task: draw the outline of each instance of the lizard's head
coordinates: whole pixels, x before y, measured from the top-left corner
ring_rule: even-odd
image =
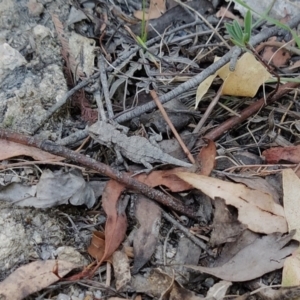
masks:
[[[99,124],[99,122],[94,123],[96,124],[91,125],[88,129],[88,131],[91,137],[98,142],[103,145],[110,146],[111,142],[111,136],[110,132],[101,126],[103,124]]]

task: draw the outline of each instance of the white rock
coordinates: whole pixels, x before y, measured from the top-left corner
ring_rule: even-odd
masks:
[[[275,2],[269,14],[269,16],[278,20],[285,17],[288,13],[292,18],[300,13],[300,1],[298,0],[291,2],[293,1],[287,0],[279,0],[281,1],[276,1]],[[261,15],[262,15],[267,11],[270,6],[274,1],[272,0],[244,0],[245,3],[254,10]],[[235,9],[239,11],[242,15],[245,15],[247,9],[242,6],[239,4],[235,4]]]
[[[16,50],[6,43],[5,43],[1,45],[0,46],[0,80],[3,80],[6,76],[7,73],[9,73],[16,68],[26,64],[27,63],[25,58]]]

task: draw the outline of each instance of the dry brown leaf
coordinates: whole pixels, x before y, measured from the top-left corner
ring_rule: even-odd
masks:
[[[284,208],[285,214],[287,220],[289,231],[295,229],[296,233],[294,237],[295,240],[300,241],[300,212],[299,208],[300,198],[300,180],[292,169],[286,169],[282,171],[283,191]]]
[[[239,17],[235,15],[225,7],[222,6],[218,11],[216,14],[216,17],[219,18],[223,17],[238,21],[240,25],[244,26],[244,20]]]
[[[217,77],[218,73],[216,72],[215,74],[208,76],[205,80],[200,83],[198,87],[196,92],[195,109],[199,106],[198,105],[202,99],[205,94],[207,93],[215,78]]]
[[[215,210],[213,222],[212,227],[212,231],[210,239],[210,245],[213,247],[229,242],[235,242],[247,227],[236,220],[236,216],[232,214],[226,205],[223,199],[216,198],[214,202]]]
[[[110,180],[107,184],[104,190],[102,197],[102,206],[107,216],[105,228],[105,251],[101,261],[102,262],[111,256],[114,252],[119,246],[124,239],[126,233],[127,227],[127,219],[125,211],[127,203],[124,203],[123,200],[119,199],[121,195],[125,188],[124,186],[114,180]]]
[[[203,297],[197,296],[195,293],[184,288],[177,282],[174,279],[174,277],[171,277],[167,274],[158,269],[153,269],[151,272],[145,275],[138,275],[132,278],[132,288],[142,293],[143,292],[149,295],[153,296],[162,300],[168,299],[169,300],[176,300],[180,299],[189,300],[203,300]]]
[[[285,260],[292,252],[296,250],[298,246],[297,243],[291,243],[285,247],[292,239],[294,232],[291,233],[283,237],[278,233],[267,235],[257,239],[253,243],[246,247],[236,254],[233,258],[223,265],[219,267],[211,268],[188,265],[189,268],[215,276],[224,280],[235,282],[241,282],[251,280],[259,277],[269,272],[282,268]]]
[[[46,161],[59,161],[64,160],[64,158],[54,155],[34,147],[32,147],[9,141],[2,139],[0,139],[0,160],[3,160],[22,155],[31,157],[35,159],[35,160]]]
[[[70,50],[69,43],[66,33],[64,31],[64,27],[60,20],[59,19],[58,15],[52,13],[51,17],[56,30],[57,34],[62,46],[61,53],[66,62],[68,72],[75,71],[76,69],[76,74],[73,73],[75,77],[75,78],[84,76],[83,72],[77,68],[77,63],[75,58],[71,52]]]
[[[280,197],[277,190],[264,178],[251,176],[253,177],[246,177],[242,175],[234,174],[226,175],[226,177],[230,178],[233,182],[240,183],[241,183],[245,185],[251,189],[262,191],[262,192],[270,194],[275,202],[275,203],[280,204]]]
[[[204,175],[209,176],[214,168],[216,163],[215,156],[216,158],[216,146],[214,142],[214,141],[207,139],[203,139],[207,144],[207,145],[203,147],[197,157],[197,159],[201,168],[201,170],[200,174]]]
[[[284,233],[287,232],[287,224],[284,213],[283,207],[274,202],[271,195],[257,190],[253,190],[241,184],[237,184],[220,180],[215,178],[208,177],[191,173],[183,172],[178,172],[177,176],[200,190],[212,199],[218,197],[225,200],[226,204],[234,206],[238,209],[238,220],[249,227],[249,229],[255,232],[266,233],[280,232]]]
[[[220,69],[212,75],[208,76],[205,80],[201,82],[197,88],[196,94],[195,105],[195,109],[197,108],[204,95],[207,93],[214,80],[218,75],[222,68]],[[221,58],[216,56],[214,58],[214,62],[218,61]]]
[[[160,186],[160,185],[168,187],[172,192],[180,192],[192,189],[192,186],[184,181],[180,179],[176,176],[176,172],[181,171],[184,169],[182,168],[173,168],[175,169],[156,171],[154,171],[149,174],[145,174],[145,173],[135,176],[135,179],[152,187]]]
[[[268,149],[262,152],[262,154],[265,158],[266,163],[271,164],[275,164],[281,162],[279,161],[284,161],[294,163],[299,163],[300,161],[300,145],[296,146],[280,147],[277,147]]]
[[[155,250],[159,234],[161,218],[161,210],[158,205],[157,205],[145,197],[139,194],[139,198],[136,205],[136,212],[135,214],[140,226],[139,227],[134,238],[133,244],[134,250],[134,263],[132,271],[132,274],[137,274],[141,267],[142,267],[146,264],[153,254]]]
[[[150,0],[150,6],[148,12],[144,14],[143,11],[135,11],[134,14],[135,17],[140,20],[143,20],[143,18],[146,20],[155,19],[160,17],[166,10],[165,0]]]
[[[72,270],[81,266],[67,261],[57,260],[49,260],[45,261],[36,261],[28,264],[19,268],[9,275],[5,280],[0,283],[0,299],[13,300],[19,300],[23,299],[29,295],[38,291],[50,285],[59,280],[59,279],[54,272],[58,266],[58,276],[63,277],[66,275]]]
[[[105,250],[105,233],[98,231],[93,232],[93,233],[90,245],[88,248],[88,253],[94,258],[98,260],[96,261],[101,261],[102,257],[103,258]]]
[[[232,283],[228,281],[220,281],[212,286],[207,293],[207,294],[206,298],[209,299],[219,300],[223,300],[229,287],[233,284]]]
[[[287,64],[291,57],[290,53],[285,49],[276,47],[266,46],[262,55],[263,60],[269,62],[271,58],[271,63],[278,68],[283,66]],[[276,41],[277,37],[273,37],[268,40],[270,41]]]

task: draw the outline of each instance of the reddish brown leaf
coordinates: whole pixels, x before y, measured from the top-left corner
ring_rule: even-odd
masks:
[[[63,25],[59,19],[58,15],[52,14],[52,20],[62,46],[61,53],[65,60],[67,65],[67,69],[73,73],[74,74],[76,70],[75,78],[76,77],[84,77],[84,73],[82,71],[80,66],[78,66],[76,59],[70,50],[68,37],[67,39],[66,37],[67,35],[65,34]]]
[[[292,163],[299,163],[300,161],[300,145],[296,146],[282,147],[271,148],[264,151],[263,151],[262,155],[265,157],[266,163],[273,164],[279,163],[281,161],[286,161]]]
[[[179,171],[185,170],[187,169],[179,168],[175,168],[170,170],[154,171],[149,174],[145,174],[145,173],[137,175],[135,178],[139,181],[148,185],[152,187],[155,187],[161,185],[168,187],[172,192],[179,192],[188,190],[193,188],[191,185],[178,178],[175,174]]]
[[[206,139],[202,139],[207,143],[207,145],[203,147],[198,155],[198,161],[201,167],[201,171],[200,174],[203,175],[209,176],[214,168],[215,167],[216,147],[214,141],[204,138]]]
[[[104,233],[99,231],[94,231],[93,234],[90,246],[88,248],[88,252],[91,256],[99,261],[103,258],[105,250],[105,235]]]
[[[64,160],[64,158],[54,155],[34,147],[32,147],[9,141],[2,139],[0,141],[0,160],[8,159],[14,157],[23,155],[32,157],[36,160],[45,161],[43,160],[59,161]]]
[[[150,5],[149,9],[146,13],[143,11],[136,11],[134,12],[134,16],[138,19],[143,20],[143,19],[147,20],[159,18],[166,10],[166,4],[164,0],[150,0]]]
[[[271,59],[272,64],[277,67],[281,67],[287,64],[287,63],[291,57],[290,53],[285,49],[281,49],[277,47],[272,47],[267,46],[269,47],[265,47],[262,57],[265,61],[269,61]],[[276,41],[276,37],[273,37],[268,40],[272,42],[275,41]]]
[[[102,205],[107,215],[107,219],[105,227],[105,250],[101,262],[105,260],[110,257],[119,246],[124,239],[127,227],[127,218],[125,212],[126,206],[123,201],[119,199],[125,187],[121,184],[111,179],[107,184],[104,190],[102,197]]]
[[[48,260],[46,261],[36,261],[23,266],[17,269],[4,280],[0,284],[0,299],[10,299],[19,300],[23,299],[29,295],[38,291],[50,285],[59,280],[59,278],[54,272],[57,268],[58,276],[63,277],[68,273],[75,268],[80,266],[71,262],[59,260]]]

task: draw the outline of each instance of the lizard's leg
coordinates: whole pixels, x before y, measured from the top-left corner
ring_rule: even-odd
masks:
[[[122,155],[120,151],[121,150],[115,149],[116,156],[117,156],[116,160],[116,164],[119,165],[123,164],[127,172],[129,170],[128,165],[125,160],[124,160]]]
[[[141,163],[144,165],[147,170],[151,171],[153,167],[152,166],[149,162],[148,163],[146,159],[141,159]]]
[[[157,142],[162,141],[163,138],[162,137],[161,131],[158,135],[150,126],[150,128],[152,132],[150,134],[149,138],[149,142],[153,145],[157,147],[159,147],[159,144],[158,146]]]
[[[116,128],[115,129],[119,130],[122,133],[127,134],[129,132],[129,128],[125,126],[119,124],[112,120],[107,121]]]

